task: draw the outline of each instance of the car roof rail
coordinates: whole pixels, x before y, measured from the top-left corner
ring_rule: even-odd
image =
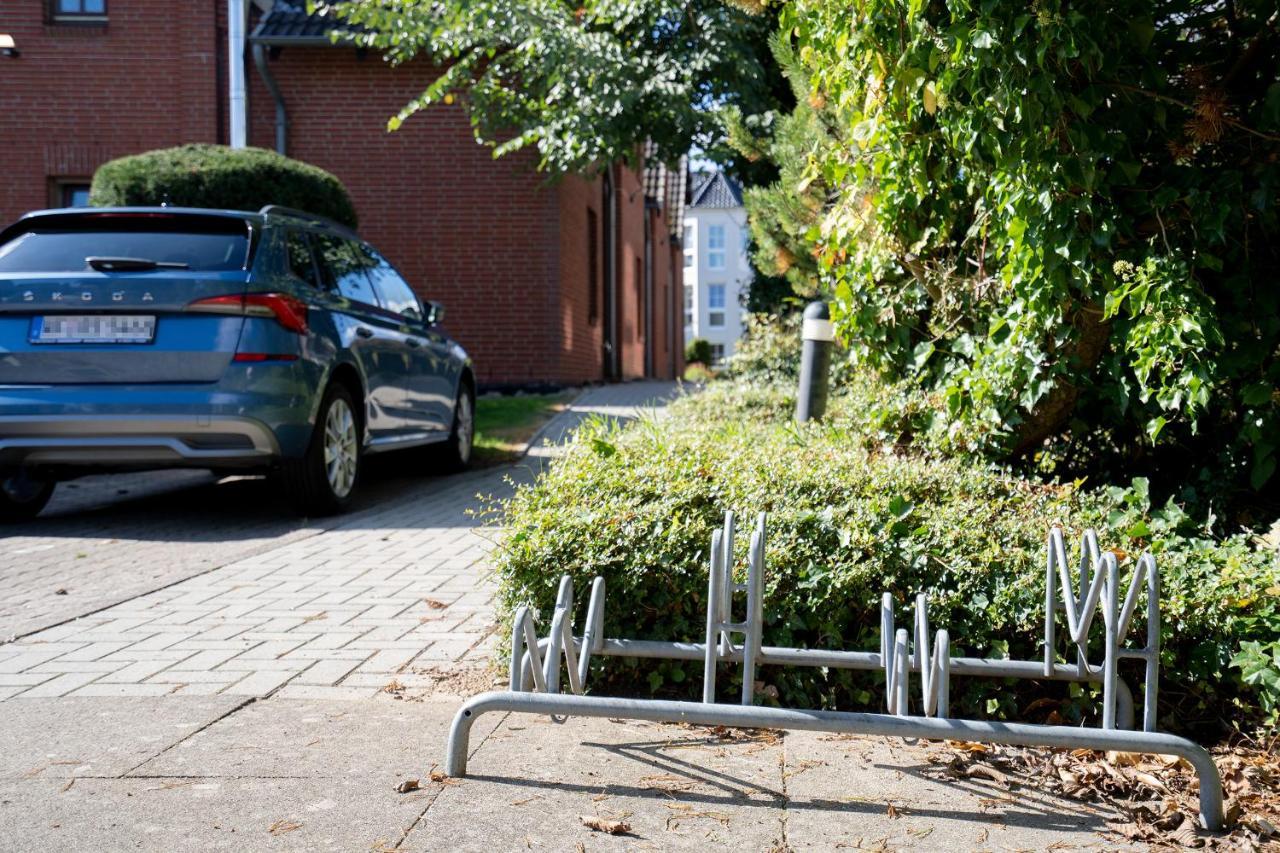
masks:
[[[258,211],[259,215],[268,216],[283,216],[304,219],[312,223],[318,223],[350,235],[355,235],[354,231],[347,226],[327,217],[298,209],[276,204],[269,204],[264,206]]]

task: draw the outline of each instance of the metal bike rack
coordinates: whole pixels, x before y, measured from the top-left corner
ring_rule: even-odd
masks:
[[[885,592],[881,602],[881,635],[879,652],[839,651],[762,646],[762,618],[767,520],[762,512],[750,539],[745,584],[734,580],[735,515],[726,512],[723,528],[712,533],[706,636],[701,643],[616,639],[603,637],[604,579],[593,581],[582,637],[573,636],[573,583],[567,574],[561,580],[548,638],[537,637],[534,614],[527,606],[517,609],[513,624],[509,690],[473,696],[456,714],[450,731],[446,764],[449,776],[465,777],[471,724],[483,713],[496,711],[629,719],[709,725],[777,728],[940,740],[949,739],[1011,745],[1074,748],[1168,755],[1187,759],[1199,776],[1200,820],[1208,830],[1222,829],[1223,797],[1220,776],[1207,750],[1188,739],[1155,731],[1159,652],[1159,574],[1153,556],[1142,554],[1123,598],[1116,555],[1100,551],[1094,531],[1083,533],[1076,582],[1072,581],[1062,529],[1052,527],[1047,542],[1044,661],[951,657],[949,632],[940,629],[930,639],[927,595],[916,596],[913,631],[895,627],[892,596]],[[1097,728],[952,719],[949,715],[950,680],[952,675],[1055,680],[1103,685],[1102,726]],[[886,714],[754,707],[755,673],[762,664],[884,671]],[[584,696],[591,658],[596,656],[703,661],[703,702]],[[1134,731],[1133,695],[1117,671],[1122,658],[1145,661],[1142,731]],[[741,664],[743,679],[740,706],[716,703],[715,680],[720,663]],[[1143,589],[1147,598],[1146,639],[1142,648],[1122,647]],[[1076,653],[1075,664],[1055,663],[1057,611],[1064,611],[1068,638]],[[1100,610],[1104,627],[1102,663],[1089,662],[1090,630]],[[919,676],[918,714],[911,715],[910,684],[913,673]],[[745,593],[744,619],[733,621],[734,595]],[[572,694],[560,693],[562,660]]]

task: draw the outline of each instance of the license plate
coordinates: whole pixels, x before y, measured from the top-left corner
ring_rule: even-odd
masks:
[[[32,343],[57,344],[139,344],[153,342],[155,331],[156,317],[152,315],[46,315],[33,318],[30,339]]]

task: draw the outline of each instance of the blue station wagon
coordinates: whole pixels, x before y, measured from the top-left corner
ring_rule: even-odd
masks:
[[[365,454],[413,447],[443,469],[462,469],[471,457],[475,382],[466,351],[442,331],[443,308],[421,301],[385,257],[347,228],[304,212],[269,206],[256,213],[167,207],[68,209],[30,213],[0,233],[0,520],[30,519],[44,507],[58,481],[93,473],[179,467],[276,474],[302,513],[327,514],[346,509],[359,483]]]

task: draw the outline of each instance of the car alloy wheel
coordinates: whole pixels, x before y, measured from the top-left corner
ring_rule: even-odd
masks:
[[[20,468],[0,471],[0,522],[27,521],[38,515],[49,501],[56,485],[53,480],[32,476],[29,471]]]
[[[358,433],[354,416],[346,400],[335,396],[328,410],[324,427],[324,462],[328,483],[334,495],[339,498],[347,498],[355,483],[358,461]]]
[[[26,471],[20,470],[0,481],[0,486],[6,499],[16,505],[22,505],[31,503],[41,498],[48,485],[48,481],[31,477]]]

